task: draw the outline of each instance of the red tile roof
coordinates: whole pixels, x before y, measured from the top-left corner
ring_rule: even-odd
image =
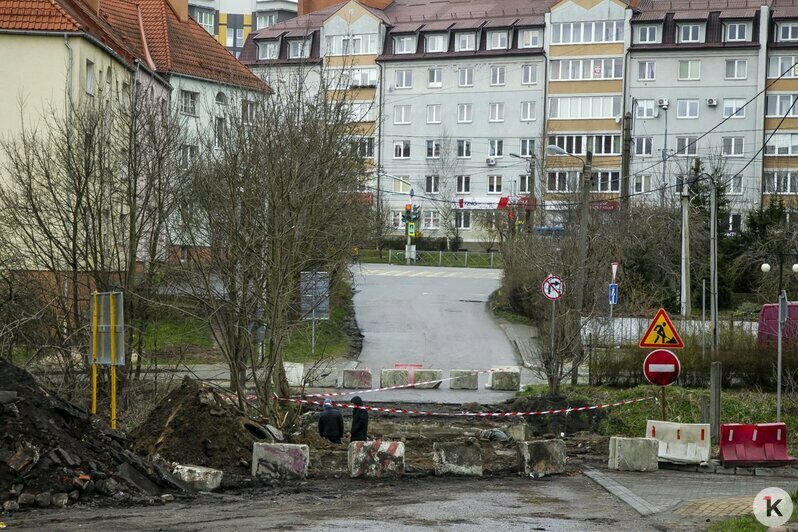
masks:
[[[80,30],[80,24],[68,14],[57,4],[52,0],[15,0],[0,3],[0,28],[10,30],[76,32]]]

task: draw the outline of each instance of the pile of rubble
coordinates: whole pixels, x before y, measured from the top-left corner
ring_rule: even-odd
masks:
[[[146,461],[127,449],[127,441],[119,435],[103,428],[83,409],[49,393],[39,386],[31,374],[0,359],[0,501],[5,511],[14,511],[26,506],[64,507],[77,501],[95,497],[108,497],[121,502],[137,499],[153,501],[169,500],[159,498],[165,492],[184,489],[183,484],[174,478],[165,463],[156,460]]]

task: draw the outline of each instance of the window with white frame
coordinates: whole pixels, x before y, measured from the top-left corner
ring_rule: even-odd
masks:
[[[85,79],[85,92],[89,95],[94,95],[96,90],[96,71],[94,62],[90,60],[86,60]]]
[[[435,194],[439,193],[440,189],[440,175],[426,175],[425,178],[425,193],[431,194]]]
[[[500,86],[505,85],[505,80],[506,68],[503,66],[491,66],[490,71],[490,86]]]
[[[355,34],[339,36],[331,36],[334,40],[334,49],[336,53],[330,55],[372,55],[377,53],[377,34]]]
[[[405,221],[403,221],[403,216],[404,218],[405,211],[394,210],[391,214],[391,221],[393,229],[398,230],[404,229],[405,225]]]
[[[745,118],[745,107],[746,99],[726,98],[723,101],[723,118]]]
[[[473,67],[462,67],[458,69],[458,86],[463,87],[468,87],[473,86]]]
[[[744,23],[728,23],[726,26],[725,39],[727,42],[744,41],[748,40],[747,33],[747,25]]]
[[[350,87],[374,87],[377,83],[377,68],[355,68],[349,73],[350,83]]]
[[[576,171],[551,171],[547,173],[547,192],[572,192],[576,190],[579,179],[580,172]]]
[[[679,99],[677,102],[677,118],[682,119],[694,119],[699,117],[699,99]]]
[[[350,122],[371,122],[376,120],[376,108],[373,101],[347,101]]]
[[[651,81],[655,80],[655,69],[656,65],[655,61],[638,61],[638,81]]]
[[[744,137],[722,137],[722,156],[744,156]]]
[[[288,41],[289,45],[288,50],[288,59],[307,58],[310,56],[310,52],[311,46],[310,39],[294,39]]]
[[[416,53],[416,45],[415,36],[411,35],[407,35],[403,36],[399,36],[394,38],[394,54],[411,54]]]
[[[519,155],[523,157],[535,157],[535,139],[520,139],[520,151]]]
[[[532,101],[521,102],[521,113],[520,117],[521,121],[532,121],[536,119],[536,102]]]
[[[683,24],[678,26],[679,38],[679,43],[696,43],[700,42],[700,34],[701,26],[698,24]]]
[[[425,39],[425,51],[428,53],[437,53],[446,51],[445,42],[445,35],[439,34],[435,34],[431,35],[427,35]]]
[[[634,140],[634,152],[635,156],[645,157],[653,155],[653,137],[636,137]]]
[[[242,100],[241,104],[242,114],[242,124],[247,125],[254,125],[256,116],[256,106],[255,102],[247,100]]]
[[[537,65],[522,65],[522,72],[521,81],[523,85],[529,85],[537,83]]]
[[[798,23],[780,23],[779,26],[779,41],[783,42],[786,41],[794,41],[798,40]]]
[[[548,137],[548,144],[558,146],[570,154],[575,155],[585,155],[587,150],[596,155],[619,155],[621,152],[621,139],[620,135],[608,134],[598,134],[596,135],[552,135]]]
[[[393,178],[392,185],[392,192],[397,193],[401,193],[406,194],[410,192],[409,176],[399,176]]]
[[[657,26],[640,26],[638,29],[638,43],[643,44],[648,44],[657,43]]]
[[[216,149],[220,149],[223,145],[225,136],[225,119],[222,117],[216,117],[214,123],[213,147]]]
[[[508,49],[508,34],[507,30],[499,30],[495,31],[488,31],[487,46],[487,50]]]
[[[518,193],[523,194],[528,194],[530,191],[530,174],[520,174],[518,181]]]
[[[798,95],[792,94],[768,94],[766,97],[766,117],[782,117],[789,116],[793,117],[798,116],[798,106],[795,102]]]
[[[438,88],[442,87],[442,68],[429,68],[428,71],[428,88]]]
[[[441,123],[441,104],[429,104],[426,109],[427,113],[427,124],[436,124]]]
[[[406,159],[410,157],[410,140],[399,140],[393,142],[394,150],[394,159]]]
[[[623,73],[623,62],[622,58],[598,58],[594,59],[573,59],[551,60],[549,63],[549,73],[551,81],[565,81],[599,79],[622,79]]]
[[[464,32],[462,33],[457,33],[455,39],[455,51],[474,51],[476,48],[476,37],[475,33],[471,32]]]
[[[536,48],[541,46],[540,41],[540,31],[531,29],[525,29],[519,31],[518,47],[522,49],[529,48]]]
[[[771,56],[768,60],[768,69],[767,78],[794,78],[798,77],[798,55],[793,55],[791,56]]]
[[[573,97],[551,97],[549,101],[550,118],[557,119],[587,119],[614,118],[620,115],[621,109],[621,96],[575,96]]]
[[[471,212],[463,210],[456,210],[455,213],[455,224],[458,229],[463,230],[469,230],[471,227]]]
[[[677,142],[676,153],[677,156],[695,156],[697,153],[697,137],[693,136],[677,136],[676,139]]]
[[[585,44],[607,42],[623,42],[624,26],[625,22],[622,20],[616,20],[612,21],[582,22],[555,23],[551,25],[552,37],[552,44]]]
[[[643,119],[654,118],[655,114],[655,101],[650,99],[639,99],[635,101],[635,114],[636,118]]]
[[[471,123],[473,118],[472,117],[472,104],[468,103],[462,103],[458,105],[458,123]]]
[[[190,167],[196,159],[198,152],[198,146],[194,145],[181,145],[181,151],[180,168],[186,169]]]
[[[456,193],[461,194],[470,194],[471,190],[471,177],[468,175],[457,175],[456,178]]]
[[[356,147],[357,155],[364,158],[374,158],[375,150],[375,141],[374,137],[362,137],[356,140]]]
[[[633,183],[633,193],[640,194],[650,192],[650,175],[634,175],[632,179]]]
[[[235,41],[235,28],[229,28],[228,26],[226,34],[226,46],[229,47],[234,47],[236,46]]]
[[[747,60],[741,59],[727,59],[725,62],[725,79],[742,80],[747,79]]]
[[[407,89],[412,88],[412,70],[397,70],[395,73],[395,89]]]
[[[488,175],[488,187],[487,194],[500,194],[502,191],[502,175]]]
[[[441,214],[439,211],[432,209],[426,209],[423,211],[422,222],[422,228],[429,230],[433,230],[440,229],[441,225]]]
[[[411,113],[411,105],[398,105],[394,107],[394,124],[411,124],[410,112]]]
[[[180,113],[191,116],[197,116],[197,108],[199,97],[199,93],[185,90],[180,90]]]
[[[489,157],[503,157],[503,139],[489,139]]]
[[[791,156],[798,155],[798,134],[776,134],[766,133],[765,136],[766,144],[763,152],[767,155],[778,155]]]
[[[426,158],[440,158],[441,152],[441,141],[436,139],[432,140],[426,140]]]
[[[457,158],[470,158],[472,153],[471,148],[471,139],[457,139]]]
[[[266,28],[271,26],[277,23],[277,14],[273,13],[256,13],[256,29],[258,30]]]
[[[729,214],[728,221],[728,227],[727,231],[729,235],[733,235],[740,231],[742,226],[742,214],[737,213]]]
[[[700,80],[700,68],[701,64],[700,60],[679,60],[678,80]]]
[[[211,11],[197,10],[194,15],[194,19],[211,35],[214,35],[215,27],[215,13]]]
[[[498,102],[493,102],[489,104],[489,122],[504,122],[504,103]]]
[[[780,171],[766,171],[763,176],[763,184],[764,192],[768,194],[798,194],[798,172],[782,170]]]
[[[591,190],[594,192],[616,192],[620,191],[620,172],[616,171],[596,171],[592,177]]]
[[[259,58],[263,60],[277,59],[279,54],[279,45],[278,41],[267,41],[258,44]]]

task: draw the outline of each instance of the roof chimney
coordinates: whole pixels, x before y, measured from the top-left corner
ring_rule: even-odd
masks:
[[[188,0],[166,0],[182,23],[188,20]]]

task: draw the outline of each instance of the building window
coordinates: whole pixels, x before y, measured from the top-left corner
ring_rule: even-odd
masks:
[[[214,124],[214,137],[213,148],[220,149],[223,145],[224,139],[225,119],[220,117],[216,117]]]
[[[254,125],[255,121],[256,105],[254,101],[243,100],[241,106],[242,104],[242,124],[250,126]]]
[[[375,152],[375,141],[374,137],[363,137],[356,140],[356,152],[359,157],[366,158],[374,158]]]
[[[697,153],[697,137],[693,136],[676,136],[677,144],[676,155],[678,156],[695,156]]]
[[[553,171],[547,173],[547,192],[571,192],[576,190],[576,186],[578,182],[580,173],[577,171]]]
[[[798,172],[790,171],[769,171],[764,173],[764,192],[770,194],[794,194],[798,193]]]
[[[520,156],[525,157],[535,157],[535,139],[520,139]]]
[[[358,68],[352,70],[349,74],[350,79],[349,83],[351,87],[375,87],[377,83],[377,68]]]
[[[441,104],[432,104],[427,106],[427,124],[436,124],[441,123]]]
[[[464,103],[462,104],[458,104],[458,123],[472,123],[472,104],[468,103]]]
[[[344,35],[328,35],[326,39],[327,55],[336,56],[359,55],[368,55],[377,53],[377,34],[346,34]]]
[[[440,183],[440,176],[436,175],[426,175],[425,178],[425,192],[429,194],[435,194],[439,193]]]
[[[410,192],[409,176],[400,176],[400,178],[393,178],[392,185],[392,191],[395,193],[401,193],[406,194]]]
[[[522,85],[529,85],[537,83],[537,65],[522,65]]]
[[[400,89],[407,89],[412,88],[412,70],[397,70],[395,73],[395,88]]]
[[[527,101],[525,102],[521,102],[521,121],[532,121],[536,119],[536,102],[532,101]]]
[[[798,155],[798,134],[766,134],[766,143],[764,153],[767,155]]]
[[[405,223],[402,219],[405,211],[392,211],[392,227],[396,230],[400,230],[405,227]]]
[[[741,230],[742,220],[742,214],[730,214],[728,220],[728,233],[731,237]]]
[[[586,22],[558,23],[552,24],[552,44],[583,44],[607,42],[623,42],[624,20],[616,20],[614,21]]]
[[[488,194],[500,194],[502,191],[502,176],[498,175],[489,175],[488,178]]]
[[[620,58],[598,58],[594,59],[573,59],[551,60],[549,64],[550,77],[552,81],[565,81],[599,79],[622,79],[623,71],[623,60]]]
[[[426,158],[439,158],[441,154],[441,140],[426,140]]]
[[[679,26],[679,42],[684,43],[696,43],[700,42],[700,25],[696,24],[686,24]]]
[[[489,103],[489,122],[504,122],[504,103]]]
[[[521,30],[519,34],[518,47],[522,49],[529,48],[536,48],[540,46],[540,33],[538,30],[524,29],[526,30]]]
[[[653,154],[653,137],[636,137],[634,140],[634,155],[643,157],[650,156]]]
[[[197,116],[197,106],[199,95],[198,93],[184,90],[180,90],[180,110],[182,114],[193,116]]]
[[[584,96],[582,97],[551,97],[549,106],[550,112],[550,118],[557,119],[581,119],[614,118],[620,115],[621,111],[621,96]]]
[[[194,17],[197,23],[199,23],[210,35],[214,35],[215,25],[215,16],[214,12],[197,10],[195,13]]]
[[[639,194],[646,193],[650,191],[650,175],[634,175],[633,178],[633,193]]]
[[[394,107],[394,124],[410,124],[411,122],[410,114],[411,110],[411,105],[398,105]]]
[[[505,29],[500,31],[489,31],[488,33],[487,50],[508,49],[508,33]]]
[[[458,210],[459,211],[455,211],[455,224],[458,229],[465,230],[469,230],[471,227],[471,212]]]
[[[279,48],[279,43],[276,41],[269,41],[258,44],[259,58],[263,60],[276,59],[278,58]]]
[[[526,174],[521,174],[518,181],[519,185],[518,189],[518,193],[523,194],[530,194],[530,175]]]
[[[602,134],[597,135],[556,135],[549,136],[549,144],[560,147],[568,153],[574,155],[584,155],[586,151],[590,151],[595,155],[619,155],[621,151],[621,140],[620,135]]]
[[[591,185],[591,190],[594,192],[616,192],[620,191],[620,172],[616,171],[599,171],[594,173]]]
[[[655,80],[655,69],[656,63],[653,61],[639,61],[638,64],[638,81],[651,81]]]
[[[723,118],[745,118],[745,109],[746,99],[730,99],[728,98],[723,100]]]
[[[489,139],[489,157],[503,157],[503,140],[499,139]]]
[[[428,88],[438,88],[442,87],[442,69],[438,68],[432,68],[428,70]]]
[[[458,148],[457,157],[460,158],[471,158],[471,140],[467,139],[458,139],[457,142],[457,150]]]
[[[679,62],[679,71],[678,80],[700,80],[700,68],[701,62],[698,60],[684,60]]]
[[[445,51],[445,35],[426,35],[426,46],[425,51],[429,53],[436,53]]]
[[[310,48],[311,48],[309,39],[297,39],[293,40],[289,40],[288,57],[289,59],[304,58],[308,58],[310,55]]]
[[[232,28],[228,27],[226,31],[226,46],[229,47],[235,47],[235,28]]]
[[[732,59],[730,60],[726,60],[725,65],[725,78],[727,79],[742,80],[747,79],[747,60],[739,59]]]
[[[766,96],[766,116],[769,117],[794,116],[798,116],[798,105],[795,104],[796,95],[788,94],[770,94]]]
[[[96,89],[96,78],[95,63],[89,60],[86,60],[85,83],[85,92],[89,95],[94,96]]]
[[[726,27],[726,42],[743,41],[747,41],[747,25],[744,23],[729,23]]]
[[[471,190],[470,183],[470,176],[466,175],[460,175],[456,177],[456,193],[461,194],[470,194]]]
[[[463,67],[458,70],[458,85],[461,87],[468,87],[473,86],[473,67]]]
[[[786,78],[794,78],[798,77],[798,56],[771,56],[768,61],[768,78],[777,78],[781,77]]]
[[[410,157],[410,140],[401,140],[399,141],[394,141],[394,159],[406,159]]]
[[[636,100],[635,110],[635,114],[636,118],[645,119],[650,118],[654,118],[655,110],[655,104],[654,100]]]
[[[181,168],[185,169],[189,168],[196,159],[198,152],[198,147],[195,145],[183,145],[181,148]]]
[[[394,54],[411,54],[416,53],[415,36],[402,36],[394,38]]]
[[[743,156],[744,152],[744,137],[722,137],[722,156]]]
[[[441,225],[441,217],[440,212],[436,210],[428,209],[423,212],[423,218],[422,223],[424,229],[433,230],[439,229]]]
[[[458,33],[456,36],[456,42],[455,51],[471,51],[475,50],[475,42],[476,42],[474,33],[468,32],[470,33]]]
[[[699,114],[699,100],[695,99],[679,99],[677,102],[677,118],[684,119],[691,119],[698,118]]]
[[[258,30],[269,27],[277,23],[277,14],[269,13],[258,13],[256,16],[256,29]]]
[[[492,66],[490,69],[491,80],[490,82],[491,86],[501,86],[505,85],[505,74],[506,70],[504,66]]]
[[[638,33],[638,43],[643,44],[649,44],[657,42],[657,26],[640,26]]]

